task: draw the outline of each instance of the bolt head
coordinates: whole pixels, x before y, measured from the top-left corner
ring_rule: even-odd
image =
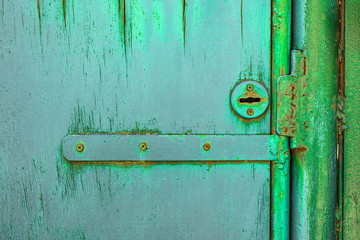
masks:
[[[81,153],[83,153],[85,149],[85,144],[83,143],[77,143],[75,147],[76,152]]]
[[[246,87],[247,90],[249,91],[253,91],[254,89],[254,88],[253,84],[248,84]]]
[[[203,147],[204,151],[209,151],[211,148],[211,144],[208,142],[204,144]]]
[[[142,151],[146,151],[148,147],[147,143],[146,142],[142,142],[139,146],[139,149]]]
[[[254,110],[251,108],[250,107],[247,111],[247,113],[250,117],[251,116],[254,114]]]

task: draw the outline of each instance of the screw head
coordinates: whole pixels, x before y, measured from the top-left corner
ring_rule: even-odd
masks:
[[[248,84],[246,87],[247,90],[249,91],[253,91],[254,89],[254,88],[253,84]]]
[[[254,114],[254,110],[251,108],[250,107],[247,111],[247,113],[250,117],[251,116]]]
[[[204,151],[209,151],[211,148],[211,144],[208,142],[204,144],[203,147]]]
[[[85,144],[83,143],[77,143],[75,147],[76,152],[80,153],[84,152],[85,148]]]
[[[146,142],[142,142],[139,146],[139,149],[142,151],[146,151],[148,147],[147,143]]]

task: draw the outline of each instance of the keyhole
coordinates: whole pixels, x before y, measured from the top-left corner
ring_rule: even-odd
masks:
[[[230,97],[231,107],[234,113],[241,118],[246,119],[254,119],[259,117],[265,113],[269,105],[269,95],[266,88],[260,83],[252,80],[246,80],[236,85],[232,92]]]
[[[250,97],[248,98],[240,98],[238,101],[241,103],[256,103],[260,102],[261,99],[260,98],[256,98]]]

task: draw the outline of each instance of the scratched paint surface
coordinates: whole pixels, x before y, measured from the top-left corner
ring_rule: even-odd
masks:
[[[73,124],[68,121],[82,121],[84,131],[112,131],[132,129],[136,127],[158,129],[164,134],[180,134],[190,131],[194,134],[217,134],[270,133],[270,118],[269,114],[257,121],[250,123],[241,122],[231,111],[229,104],[229,93],[240,79],[251,78],[262,81],[269,91],[270,87],[270,1],[244,1],[241,13],[241,0],[217,1],[200,0],[185,3],[186,29],[183,28],[183,6],[181,1],[169,3],[158,1],[132,0],[125,4],[126,15],[125,28],[121,6],[117,1],[65,1],[66,28],[62,1],[39,1],[40,23],[37,4],[32,1],[4,1],[1,22],[1,69],[5,91],[11,96],[4,96],[5,99],[14,97],[15,92],[23,92],[12,101],[21,101],[23,107],[31,106],[40,109],[33,112],[41,113],[41,111],[56,112],[53,116],[61,122],[59,129],[70,128]],[[48,107],[61,104],[61,109]]]
[[[8,178],[16,184],[1,186],[7,189],[9,195],[2,195],[0,200],[8,202],[2,210],[2,216],[8,216],[2,219],[1,236],[6,239],[28,237],[32,239],[49,239],[52,235],[59,239],[73,238],[88,239],[175,239],[233,239],[240,236],[244,239],[265,239],[269,237],[270,222],[269,207],[269,164],[222,164],[210,166],[204,165],[158,165],[148,168],[136,166],[129,168],[110,166],[102,166],[95,169],[91,166],[79,167],[68,171],[60,170],[59,181],[52,186],[39,174],[45,167],[39,164],[31,166],[31,171],[19,170],[25,176],[17,181],[15,176]],[[31,178],[36,172],[39,176],[34,180],[24,181],[24,178]],[[230,170],[234,174],[228,174]]]
[[[194,215],[193,224],[178,225],[179,232],[201,234],[213,233],[198,221],[212,214],[215,223],[226,227],[217,229],[217,234],[232,233],[225,228],[243,232],[245,238],[252,238],[255,233],[269,235],[269,170],[266,164],[223,165],[216,167],[186,165],[125,167],[88,165],[84,168],[66,163],[61,154],[61,141],[67,134],[98,133],[116,133],[209,134],[270,134],[270,117],[269,112],[258,121],[247,123],[241,121],[230,111],[229,98],[231,90],[239,80],[250,78],[261,82],[270,90],[270,1],[212,0],[182,1],[147,1],[143,0],[69,1],[32,0],[24,1],[3,0],[0,4],[0,173],[1,237],[8,238],[40,238],[49,236],[57,238],[90,238],[110,234],[108,230],[134,232],[141,238],[144,233],[135,230],[147,220],[154,229],[163,221],[182,221],[189,212],[176,212],[172,215],[162,215],[167,208],[175,211],[170,203],[177,203],[175,190],[181,190],[186,203],[197,205],[201,215]],[[133,209],[139,218],[128,223],[116,213],[129,210],[127,205],[147,187],[146,196],[132,201],[142,207]],[[225,195],[221,206],[215,199],[208,199],[214,190],[235,195]],[[239,217],[226,212],[241,212],[245,216],[240,225],[230,219]],[[158,182],[163,176],[168,182],[163,186]],[[100,225],[102,230],[97,233],[92,230]],[[223,181],[232,182],[223,189]],[[159,207],[158,215],[149,215]],[[147,200],[153,203],[145,209]],[[120,229],[116,221],[123,221]],[[157,191],[167,194],[153,194]],[[197,198],[190,198],[195,193]]]

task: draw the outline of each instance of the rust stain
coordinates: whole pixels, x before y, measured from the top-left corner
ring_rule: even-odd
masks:
[[[338,10],[339,20],[340,22],[337,34],[339,51],[338,60],[339,73],[338,78],[339,94],[341,98],[345,97],[345,64],[344,66],[345,58],[345,53],[344,55],[345,47],[345,6],[343,1],[338,1]]]
[[[82,153],[85,149],[85,144],[83,143],[78,143],[75,148],[75,149],[78,153]]]
[[[39,0],[37,0],[37,5],[38,13],[39,23],[40,35],[41,33],[41,15],[40,8],[40,4]]]
[[[122,23],[123,36],[124,50],[125,58],[127,55],[127,50],[126,33],[126,0],[118,0],[119,12],[119,16]],[[123,4],[121,4],[121,1],[123,1]]]
[[[246,91],[252,92],[254,90],[254,86],[252,84],[248,84],[246,88],[248,90]]]
[[[66,27],[66,0],[64,0],[62,1],[63,5],[63,11],[64,19],[65,29]]]
[[[269,106],[266,110],[263,115],[260,116],[256,118],[250,119],[243,118],[237,115],[234,111],[232,107],[230,107],[230,109],[233,115],[244,123],[248,125],[256,123],[263,121],[263,119],[264,119],[266,115],[269,110]]]
[[[336,212],[339,212],[339,216],[336,220],[336,227],[335,231],[337,239],[344,239],[344,201],[346,201],[344,190],[344,181],[345,183],[344,175],[345,171],[344,164],[344,145],[343,122],[343,118],[337,120],[338,130],[337,143],[338,147],[337,152],[338,155],[337,160],[337,191]],[[337,35],[339,52],[337,62],[338,60],[338,97],[340,101],[338,104],[338,111],[343,117],[343,100],[345,97],[345,53],[344,55],[345,47],[345,4],[343,0],[337,1],[339,23],[338,28]]]
[[[69,161],[65,158],[63,158],[67,163],[71,164],[72,167],[80,169],[85,167],[100,166],[112,166],[128,168],[135,167],[148,167],[164,165],[174,165],[172,166],[188,164],[198,166],[206,165],[210,166],[222,164],[247,164],[251,163],[262,164],[272,164],[274,161],[251,161],[235,160],[231,161],[227,160],[215,160],[193,161],[106,161],[108,162],[100,161],[77,161],[75,162]]]
[[[203,145],[203,149],[206,151],[209,151],[211,148],[211,144],[208,142]]]
[[[237,100],[240,105],[248,105],[249,103],[250,102],[245,102],[241,101],[241,99],[252,98],[259,99],[259,101],[260,103],[268,101],[268,98],[262,98],[261,95],[252,90],[247,89],[247,90],[244,94],[244,98],[240,98]]]
[[[304,123],[305,130],[307,131],[309,128],[306,120]]]
[[[292,152],[294,152],[306,154],[308,149],[306,146],[300,146],[296,148],[294,148],[293,147]],[[302,156],[301,160],[304,161],[302,160],[303,158]]]
[[[285,74],[284,67],[282,67],[281,70],[281,74],[279,75],[284,76]]]
[[[303,61],[302,66],[303,74],[301,75],[305,76],[307,74],[308,70],[306,58],[304,58]]]
[[[286,127],[281,128],[283,129],[284,134],[287,134],[289,131],[290,130]]]
[[[247,111],[247,113],[250,117],[251,116],[254,114],[254,110],[251,108],[250,107]]]
[[[243,0],[241,0],[241,32],[242,44],[243,42]]]
[[[148,148],[148,146],[146,142],[142,142],[139,146],[140,151],[142,151],[142,152],[147,150]]]
[[[183,0],[183,16],[182,14],[183,22],[183,39],[184,51],[185,49],[185,43],[186,27],[186,0]]]
[[[126,0],[124,0],[123,3],[123,37],[124,41],[125,55],[126,57],[126,2],[125,4]]]

